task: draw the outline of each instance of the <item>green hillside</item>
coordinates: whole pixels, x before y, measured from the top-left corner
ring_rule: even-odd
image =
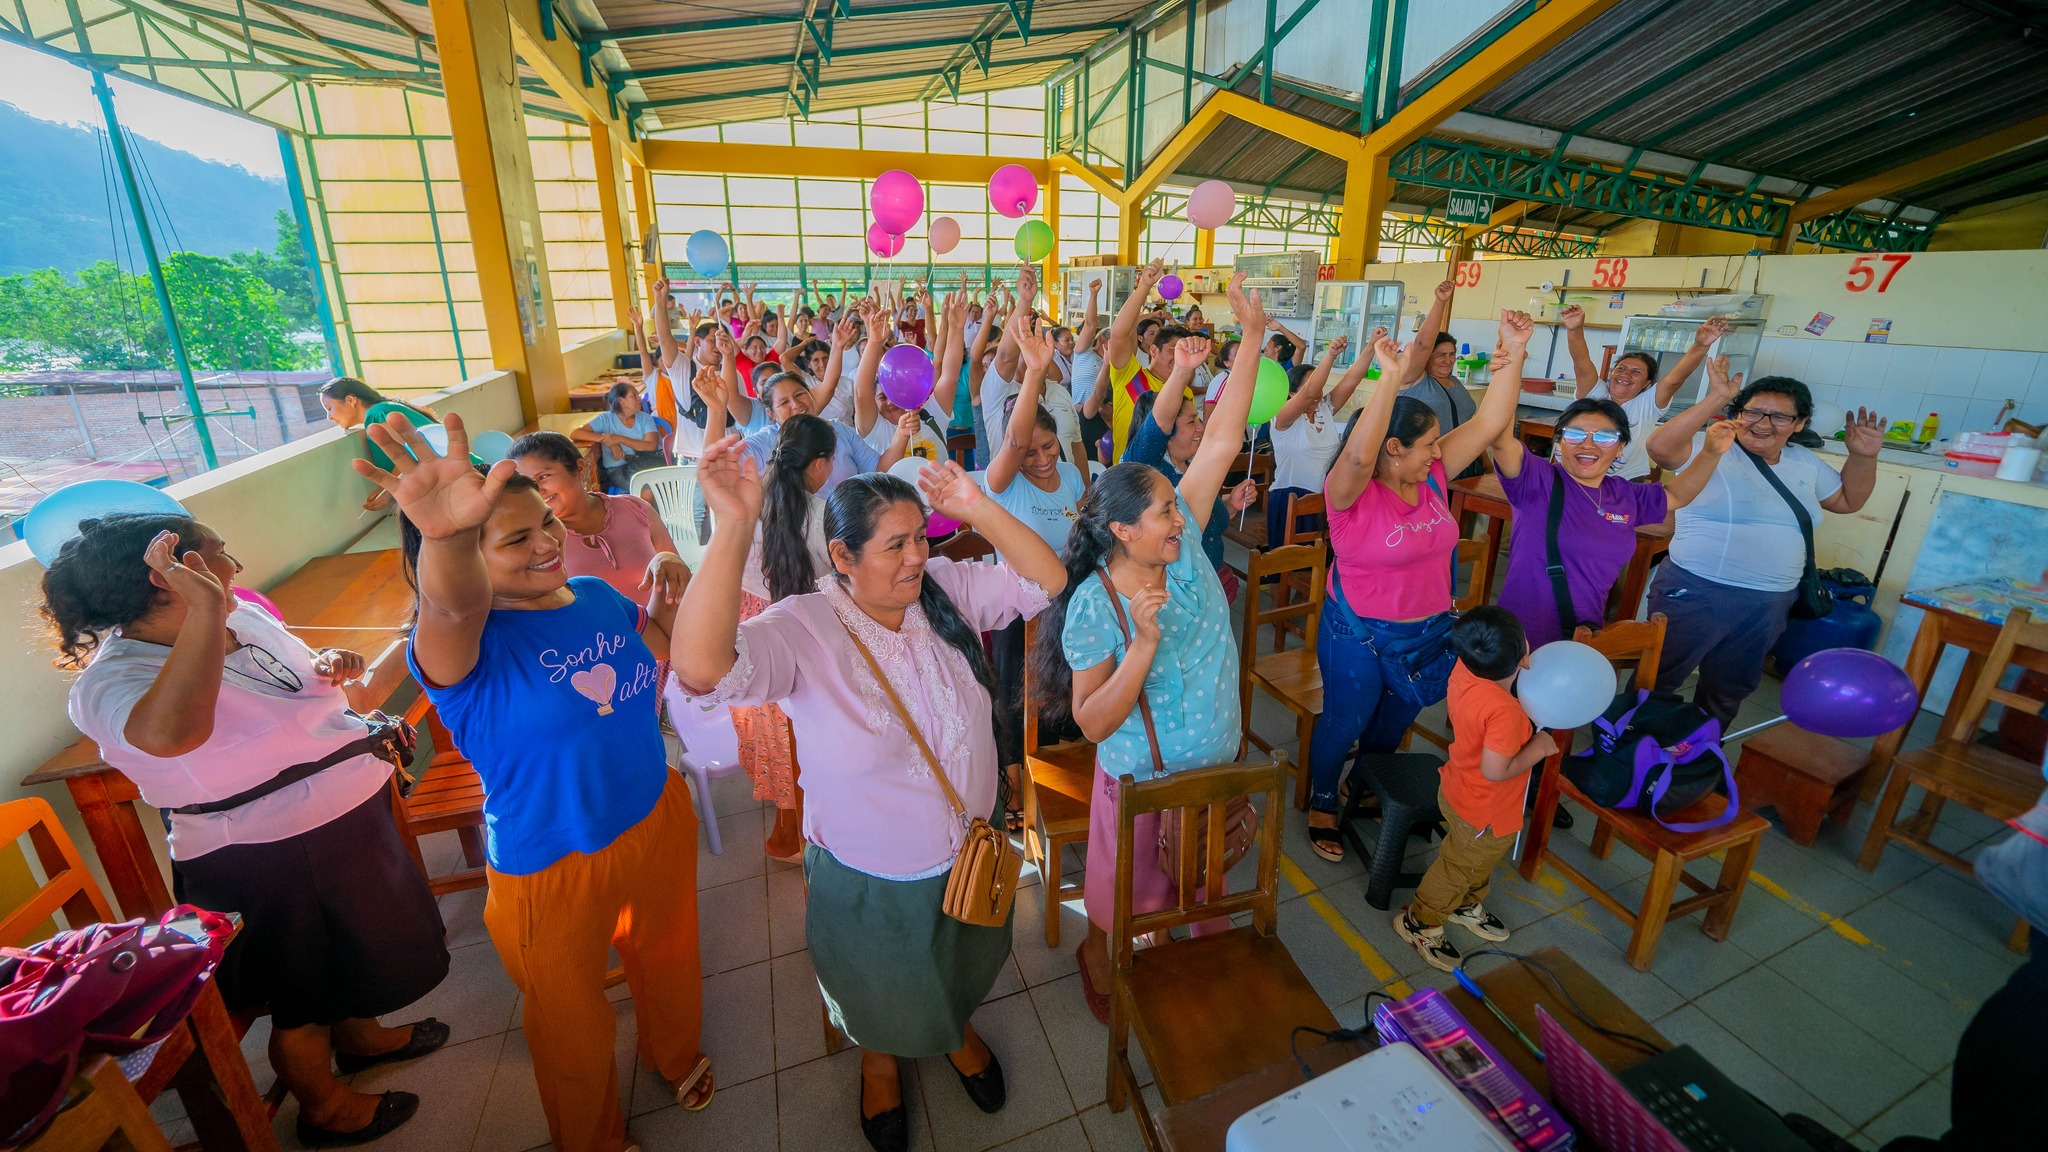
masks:
[[[0,276],[49,267],[70,274],[99,260],[117,258],[108,213],[126,225],[126,207],[97,133],[28,116],[12,105],[0,101]],[[160,247],[220,256],[273,246],[277,210],[289,207],[283,181],[260,178],[241,168],[209,161],[135,136],[139,158],[164,206],[176,238],[159,236]]]

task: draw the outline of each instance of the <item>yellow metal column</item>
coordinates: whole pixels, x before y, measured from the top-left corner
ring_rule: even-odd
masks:
[[[606,262],[617,327],[625,329],[631,326],[629,309],[638,299],[628,252],[629,240],[625,230],[626,211],[623,173],[625,157],[617,136],[606,122],[592,118],[588,123],[595,167],[599,211],[606,250]]]
[[[1141,263],[1142,239],[1146,222],[1141,206],[1134,202],[1118,203],[1118,235],[1117,250],[1120,263],[1134,265]]]
[[[1042,218],[1052,231],[1052,244],[1041,265],[1040,282],[1046,295],[1048,315],[1059,315],[1057,285],[1060,263],[1060,180],[1058,172],[1050,172],[1046,177],[1041,209]]]
[[[1376,260],[1383,215],[1391,187],[1387,153],[1364,153],[1353,157],[1348,163],[1337,239],[1334,276],[1338,279],[1362,279],[1367,265]]]
[[[665,275],[660,261],[646,243],[649,238],[658,238],[657,210],[652,187],[650,168],[642,165],[629,163],[635,213],[641,256],[641,271],[647,291],[652,292],[654,283]]]
[[[1195,234],[1194,246],[1195,250],[1194,266],[1200,268],[1215,267],[1215,231],[1211,229],[1201,229],[1197,228]]]
[[[489,0],[429,0],[447,105],[492,356],[497,368],[516,373],[525,419],[568,410],[568,388],[548,284],[545,247],[507,7]]]

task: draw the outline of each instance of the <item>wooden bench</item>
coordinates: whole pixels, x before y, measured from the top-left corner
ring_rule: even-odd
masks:
[[[1839,822],[1847,822],[1856,803],[1863,780],[1873,761],[1872,753],[1840,740],[1807,731],[1785,722],[1744,740],[1736,769],[1738,793],[1744,805],[1750,809],[1775,808],[1789,837],[1802,846],[1813,846],[1823,818],[1831,815]]]

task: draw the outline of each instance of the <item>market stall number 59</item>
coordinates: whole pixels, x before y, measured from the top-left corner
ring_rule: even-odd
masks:
[[[1844,287],[1851,292],[1859,293],[1871,290],[1881,293],[1886,292],[1896,275],[1911,259],[1911,255],[1904,253],[1885,253],[1859,256],[1852,261]],[[1882,261],[1886,267],[1880,272],[1874,261]]]

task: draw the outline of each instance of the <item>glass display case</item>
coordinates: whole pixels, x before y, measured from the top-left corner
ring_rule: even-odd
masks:
[[[1103,284],[1096,302],[1097,313],[1104,331],[1134,288],[1136,268],[1128,265],[1093,267],[1077,267],[1070,265],[1062,267],[1063,296],[1060,310],[1062,323],[1071,328],[1077,328],[1082,324],[1087,286],[1091,283]]]
[[[1655,357],[1659,367],[1652,380],[1661,380],[1689,350],[1704,319],[1645,315],[1624,317],[1615,356],[1638,351]],[[1728,331],[1708,351],[1708,357],[1728,355],[1731,373],[1751,377],[1764,328],[1763,319],[1730,319]],[[1669,408],[1675,412],[1689,407],[1704,395],[1706,375],[1703,364],[1682,383]]]
[[[1365,354],[1370,332],[1382,326],[1391,334],[1397,334],[1405,293],[1405,283],[1401,281],[1356,280],[1352,281],[1323,281],[1317,285],[1317,302],[1310,342],[1309,362],[1318,364],[1331,340],[1340,335],[1348,338],[1349,344],[1334,361],[1333,372],[1340,372],[1351,365],[1358,356]]]

